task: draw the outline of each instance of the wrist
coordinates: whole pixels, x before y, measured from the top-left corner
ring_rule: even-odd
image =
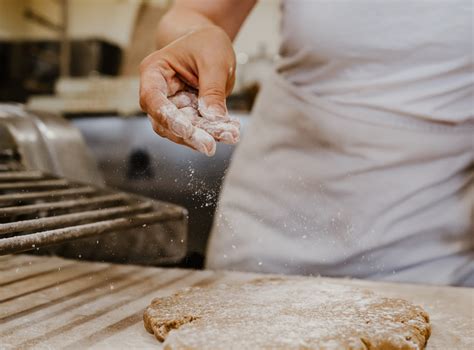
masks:
[[[208,18],[196,12],[182,9],[171,9],[168,13],[163,16],[158,25],[156,33],[156,43],[157,49],[161,48],[182,37],[190,33],[201,29],[218,27]]]

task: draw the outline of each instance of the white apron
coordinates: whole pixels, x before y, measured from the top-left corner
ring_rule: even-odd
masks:
[[[474,285],[474,132],[472,28],[472,3],[465,0],[449,2],[401,1],[297,1],[286,0],[283,18],[282,60],[277,73],[263,86],[253,113],[253,120],[234,155],[223,189],[208,250],[207,267],[265,272],[340,276],[440,284]]]
[[[425,283],[474,285],[473,216],[474,184],[474,123],[468,122],[455,126],[379,112],[378,116],[366,117],[371,114],[344,108],[303,92],[276,75],[263,87],[254,110],[253,120],[235,153],[224,185],[208,250],[207,268],[278,273],[341,276]]]

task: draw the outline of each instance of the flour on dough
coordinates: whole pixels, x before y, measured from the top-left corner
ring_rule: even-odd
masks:
[[[314,279],[294,278],[290,279],[266,278],[243,284],[227,285],[203,288],[189,288],[171,296],[154,299],[144,314],[145,328],[163,343],[165,349],[317,349],[321,350],[338,349],[382,349],[424,349],[430,333],[430,325],[427,313],[421,308],[401,299],[382,298],[368,291]]]

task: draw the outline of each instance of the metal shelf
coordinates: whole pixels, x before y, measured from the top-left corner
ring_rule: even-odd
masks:
[[[77,239],[149,225],[170,220],[183,220],[187,214],[186,210],[178,206],[124,193],[83,184],[36,171],[0,169],[0,255],[26,251],[41,247]]]

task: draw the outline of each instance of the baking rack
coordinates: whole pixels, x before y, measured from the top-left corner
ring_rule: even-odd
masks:
[[[0,255],[14,253],[36,249],[40,247],[58,244],[62,242],[145,226],[170,220],[182,220],[188,214],[184,208],[170,204],[105,188],[98,187],[73,181],[35,170],[26,170],[13,166],[14,162],[8,162],[8,155],[2,154],[0,168]]]

